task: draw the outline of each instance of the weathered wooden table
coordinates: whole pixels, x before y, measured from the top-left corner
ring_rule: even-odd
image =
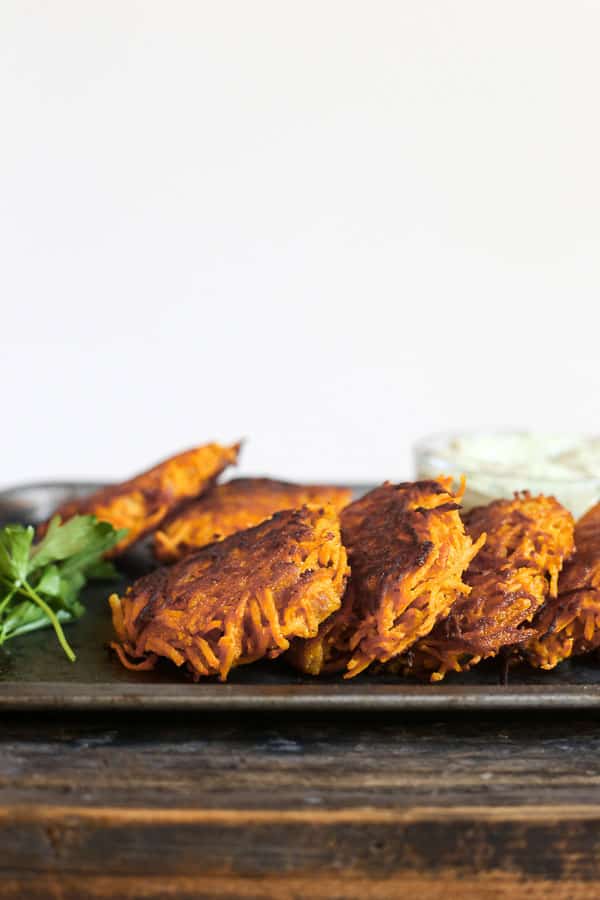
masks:
[[[40,897],[75,898],[373,898],[406,897],[451,899],[460,897],[597,898],[600,893],[600,725],[599,716],[517,716],[506,713],[483,719],[464,715],[442,718],[405,718],[387,713],[358,718],[267,716],[144,715],[43,715],[5,716],[0,741],[1,897],[6,898]]]

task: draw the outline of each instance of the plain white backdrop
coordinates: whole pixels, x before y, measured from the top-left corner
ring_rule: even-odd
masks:
[[[297,477],[367,480],[411,475],[411,444],[424,433],[449,428],[497,424],[598,432],[600,369],[597,364],[600,282],[600,120],[598,115],[600,3],[581,0],[354,2],[347,0],[176,2],[3,0],[0,6],[0,365],[2,441],[0,484],[65,476],[120,477],[195,443],[248,437],[242,471]]]

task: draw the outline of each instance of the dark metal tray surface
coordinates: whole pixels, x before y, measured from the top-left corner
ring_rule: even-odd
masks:
[[[281,660],[259,663],[233,670],[226,685],[210,678],[195,685],[184,673],[166,661],[153,672],[131,672],[123,668],[107,646],[113,635],[107,597],[113,590],[119,591],[151,563],[148,548],[142,545],[124,559],[122,581],[112,584],[97,583],[87,588],[82,598],[88,610],[81,620],[68,627],[68,638],[78,657],[73,665],[63,655],[51,628],[13,639],[0,649],[0,708],[7,710],[111,709],[257,710],[405,711],[581,708],[600,709],[600,663],[592,657],[565,663],[548,673],[522,667],[511,669],[507,681],[497,661],[481,664],[469,673],[449,675],[440,685],[419,684],[393,676],[365,674],[346,682],[339,676],[315,679],[298,675]],[[38,521],[48,515],[56,505],[74,494],[84,494],[98,485],[92,483],[27,485],[0,492],[0,524],[9,521]],[[356,487],[357,494],[366,487]]]

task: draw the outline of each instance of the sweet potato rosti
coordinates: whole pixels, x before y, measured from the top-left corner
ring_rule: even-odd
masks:
[[[558,586],[558,596],[548,601],[532,622],[536,636],[522,648],[522,654],[531,665],[544,669],[551,669],[570,656],[584,654],[600,647],[600,503],[591,508],[575,525],[575,553],[560,575]]]
[[[236,532],[255,526],[280,510],[298,508],[306,504],[331,504],[338,511],[351,501],[351,491],[345,488],[321,485],[303,485],[263,478],[239,478],[224,484],[215,485],[199,498],[188,503],[180,510],[169,516],[154,536],[154,553],[161,562],[175,561],[210,543],[221,540]]]
[[[452,479],[441,478],[435,481],[383,485],[349,506],[341,514],[343,541],[348,550],[352,573],[341,610],[324,624],[315,640],[295,643],[288,657],[291,664],[310,675],[347,667],[346,678],[356,675],[376,660],[384,662],[402,653],[418,639],[429,632],[440,618],[446,615],[457,598],[470,590],[461,580],[462,574],[483,542],[484,536],[475,545],[466,534],[458,512],[461,494],[451,494]]]
[[[448,671],[466,671],[483,659],[495,656],[504,647],[521,643],[533,634],[527,626],[549,596],[556,597],[558,576],[564,562],[573,552],[573,520],[571,514],[552,497],[531,497],[526,491],[511,500],[497,500],[471,511],[464,516],[467,533],[475,541],[484,533],[488,534],[486,542],[467,570],[465,579],[472,592],[459,599],[445,618],[400,661],[403,671],[436,681],[442,680]]]
[[[103,488],[86,497],[69,502],[59,507],[55,512],[64,522],[77,514],[94,514],[98,520],[107,521],[117,529],[127,528],[127,534],[108,555],[115,556],[158,526],[169,512],[183,501],[199,495],[209,487],[225,467],[236,462],[240,445],[227,447],[212,443],[176,455],[125,482]],[[38,530],[39,537],[45,533],[47,523]]]
[[[185,662],[195,678],[217,674],[224,681],[233,666],[248,663],[265,656],[275,658],[287,649],[292,637],[308,638],[316,635],[320,623],[339,608],[348,572],[346,552],[341,542],[338,515],[332,507],[306,506],[301,509],[282,511],[256,527],[240,532],[200,550],[172,566],[161,568],[139,579],[122,597],[113,594],[110,599],[114,626],[120,642],[112,644],[124,665],[130,668],[152,668],[158,656],[167,657],[179,666]]]

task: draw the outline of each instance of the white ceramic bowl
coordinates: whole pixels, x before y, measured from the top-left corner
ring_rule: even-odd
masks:
[[[570,510],[576,518],[600,500],[600,438],[581,435],[542,434],[511,429],[489,430],[440,434],[428,437],[419,442],[415,448],[417,478],[435,477],[441,474],[450,475],[457,479],[464,474],[468,483],[463,504],[467,509],[500,497],[512,498],[514,491],[529,490],[533,495],[542,494],[554,496]]]

